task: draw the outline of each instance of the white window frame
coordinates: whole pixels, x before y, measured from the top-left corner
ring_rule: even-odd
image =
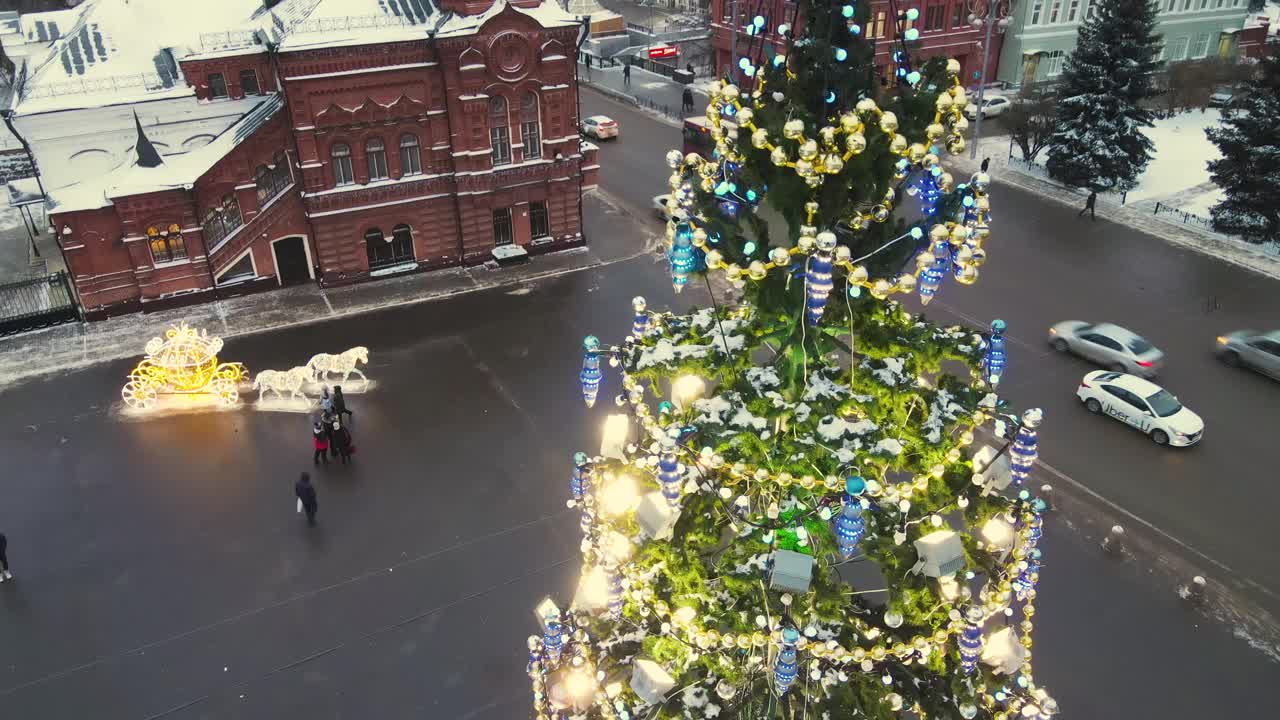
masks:
[[[1063,0],[1050,0],[1050,8],[1047,23],[1050,24],[1057,24],[1062,16],[1061,13],[1063,2]]]
[[[1068,0],[1068,6],[1067,15],[1065,21],[1069,23],[1074,23],[1079,15],[1081,0]]]
[[[1195,59],[1200,59],[1207,56],[1211,38],[1209,33],[1203,33],[1195,37],[1195,44],[1191,52],[1191,57]]]
[[[1167,60],[1175,62],[1186,60],[1189,44],[1189,36],[1181,36],[1174,39],[1167,54]]]
[[[1031,6],[1030,13],[1029,25],[1035,25],[1039,24],[1043,13],[1044,0],[1034,0]]]
[[[1062,73],[1064,67],[1066,55],[1065,51],[1061,50],[1054,50],[1045,54],[1046,68],[1046,77],[1056,77]]]

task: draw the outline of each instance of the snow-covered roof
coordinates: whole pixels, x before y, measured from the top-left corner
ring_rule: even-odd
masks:
[[[272,117],[283,107],[283,100],[278,94],[265,97],[249,112],[207,145],[188,152],[164,157],[162,163],[155,167],[143,167],[132,161],[103,175],[86,179],[77,183],[49,191],[50,200],[48,212],[65,213],[111,206],[113,198],[190,187],[220,160]]]
[[[441,14],[430,0],[319,0],[304,19],[296,24],[281,43],[281,50],[295,50],[308,48],[424,39],[428,30],[438,22]]]
[[[516,12],[530,17],[546,28],[559,27],[578,24],[577,18],[563,9],[556,0],[544,0],[538,6],[526,8],[511,5],[505,0],[496,0],[485,12],[474,15],[451,15],[438,26],[437,35],[443,37],[469,34],[474,32],[487,21],[501,12],[509,6]]]
[[[82,5],[72,9],[23,14],[20,18],[20,28],[27,42],[42,44],[48,44],[62,37],[69,29],[73,27],[86,6]]]

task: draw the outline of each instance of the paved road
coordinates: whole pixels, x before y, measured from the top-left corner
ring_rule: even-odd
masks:
[[[0,703],[5,717],[113,720],[281,720],[333,718],[512,720],[529,712],[524,640],[534,624],[530,608],[547,592],[566,597],[577,570],[577,516],[565,509],[568,457],[594,444],[603,410],[583,409],[575,382],[581,336],[621,337],[630,325],[630,297],[645,293],[654,305],[686,309],[697,293],[673,298],[662,265],[639,259],[523,286],[230,341],[221,355],[256,368],[289,366],[317,351],[359,343],[371,347],[372,392],[349,395],[359,453],[353,466],[317,470],[321,526],[310,532],[294,512],[291,484],[311,456],[306,416],[245,410],[124,423],[110,409],[129,364],[118,362],[44,381],[16,385],[1,393],[0,453],[6,461],[0,516],[18,579],[0,587]],[[1037,673],[1075,717],[1195,719],[1218,716],[1224,697],[1243,716],[1264,716],[1272,709],[1275,666],[1220,628],[1187,611],[1140,559],[1119,565],[1105,559],[1067,516],[1050,515],[1038,616]],[[618,390],[610,376],[603,394]]]
[[[1221,365],[1209,353],[1216,335],[1233,329],[1280,327],[1280,283],[1167,244],[1156,238],[1107,221],[1076,218],[1074,210],[1000,183],[993,194],[995,225],[989,259],[977,286],[945,285],[926,313],[937,320],[984,326],[997,316],[1009,323],[1010,363],[1002,389],[1016,405],[1044,407],[1047,418],[1042,434],[1042,456],[1049,464],[1258,584],[1256,597],[1280,612],[1280,563],[1274,558],[1274,508],[1280,505],[1280,484],[1272,480],[1280,463],[1280,443],[1275,442],[1275,423],[1280,414],[1280,383]],[[1161,448],[1118,423],[1087,414],[1073,396],[1081,376],[1093,368],[1081,359],[1052,354],[1045,343],[1047,326],[1064,319],[1116,322],[1138,331],[1167,353],[1167,365],[1159,381],[1206,420],[1206,436],[1199,446],[1184,450]],[[660,148],[679,147],[680,129],[588,90],[582,96],[583,112],[604,112],[619,119],[623,137],[600,148],[601,187],[643,208],[666,187],[667,170]],[[1208,573],[1230,575],[1211,565]]]

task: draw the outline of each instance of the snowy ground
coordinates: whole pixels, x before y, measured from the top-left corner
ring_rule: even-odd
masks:
[[[1207,216],[1209,208],[1219,200],[1221,193],[1219,189],[1206,187],[1188,198],[1182,194],[1211,182],[1206,163],[1220,157],[1217,147],[1208,140],[1204,129],[1216,126],[1220,119],[1220,110],[1213,108],[1207,110],[1186,112],[1171,118],[1158,120],[1146,133],[1155,146],[1155,153],[1137,187],[1128,194],[1129,201],[1174,199],[1172,204],[1187,212]]]

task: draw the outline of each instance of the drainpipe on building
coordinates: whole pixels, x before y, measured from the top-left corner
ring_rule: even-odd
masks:
[[[287,126],[287,132],[294,151],[294,157],[301,163],[301,156],[297,144],[293,126],[290,104],[283,76],[279,64],[279,44],[272,42],[266,42],[268,54],[274,73],[278,91],[283,99]],[[304,227],[307,231],[307,242],[310,246],[313,265],[313,279],[318,286],[322,286],[322,278],[323,270],[320,266],[320,257],[316,243],[315,232],[307,213],[305,203],[302,203]],[[295,178],[295,184],[304,183],[301,174],[301,167],[298,174]],[[305,184],[297,190],[300,194],[305,191]],[[280,283],[279,268],[275,269]],[[293,169],[291,165],[290,170],[292,177]],[[289,156],[286,151],[286,162]]]
[[[579,134],[579,168],[578,172],[579,192],[578,212],[579,220],[579,232],[585,246],[586,241],[583,199],[583,168],[585,157],[581,147],[581,138]],[[579,133],[581,117],[580,93],[578,63],[574,62],[574,88],[576,109],[575,124],[575,134]],[[580,16],[581,26],[574,57],[580,56],[581,48],[589,36],[589,28],[590,16]]]
[[[449,137],[449,168],[455,184],[455,191],[453,195],[455,210],[455,222],[458,235],[459,265],[465,266],[465,242],[463,230],[461,205],[458,196],[458,185],[456,165],[454,160],[452,123],[450,110],[448,102],[447,86],[444,93],[446,126]],[[436,53],[437,61],[442,57],[435,46],[436,29],[430,29],[428,33],[428,46]],[[442,82],[447,82],[447,77],[442,66],[441,73]]]

